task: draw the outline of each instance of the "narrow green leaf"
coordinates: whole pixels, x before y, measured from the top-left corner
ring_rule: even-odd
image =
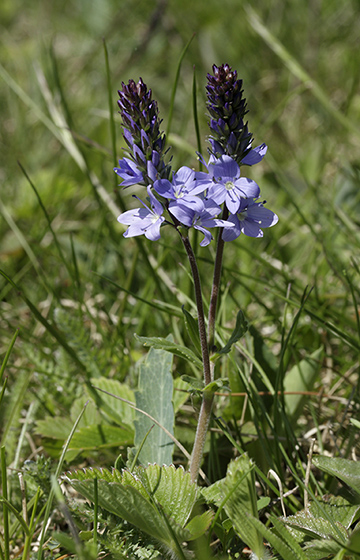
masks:
[[[230,352],[232,345],[236,343],[247,331],[248,327],[248,324],[245,318],[243,313],[240,309],[237,315],[235,327],[231,336],[228,342],[222,349],[217,352],[217,354],[225,354]]]
[[[175,97],[179,79],[182,62],[185,55],[192,41],[196,34],[193,34],[188,42],[185,46],[180,56],[178,64],[174,83],[171,96],[169,113],[168,116],[168,122],[166,132],[166,137],[168,138],[171,126],[172,119],[174,107]]]
[[[151,348],[145,362],[140,366],[139,387],[136,393],[136,406],[149,414],[154,418],[173,436],[174,424],[174,413],[172,401],[173,390],[172,367],[172,354],[162,349]],[[156,425],[146,439],[139,456],[139,461],[143,464],[154,463],[170,465],[172,461],[173,442],[165,432]],[[140,445],[153,422],[147,417],[139,413],[135,422],[135,435],[134,442],[135,448]],[[171,345],[171,340],[163,339]]]
[[[179,345],[174,342],[164,338],[160,337],[142,337],[135,334],[135,338],[146,346],[151,347],[155,349],[162,350],[172,353],[194,364],[200,369],[202,369],[202,362],[191,350],[186,347]]]
[[[186,310],[184,306],[182,306],[182,311],[184,315],[185,325],[191,340],[195,347],[200,357],[201,355],[201,347],[199,334],[198,321]]]

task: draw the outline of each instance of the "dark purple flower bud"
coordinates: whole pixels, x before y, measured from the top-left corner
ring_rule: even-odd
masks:
[[[161,120],[159,119],[157,102],[152,99],[152,93],[140,78],[138,83],[131,79],[127,85],[122,82],[122,89],[118,91],[119,95],[118,105],[119,105],[123,128],[124,129],[123,136],[128,147],[127,152],[128,157],[136,164],[139,173],[143,175],[145,184],[151,184],[155,178],[168,178],[171,170],[169,165],[166,165],[164,161],[165,149],[165,134],[160,130]],[[147,173],[151,168],[151,176]],[[148,166],[148,162],[151,162],[151,167]]]
[[[251,150],[252,135],[248,130],[247,123],[243,120],[247,113],[246,104],[246,100],[243,96],[242,81],[237,79],[237,72],[232,70],[228,64],[224,64],[219,67],[213,65],[213,74],[207,74],[208,83],[206,87],[207,93],[207,107],[209,112],[210,120],[209,125],[211,132],[209,140],[211,146],[210,153],[216,157],[219,157],[224,154],[230,155],[240,164],[243,159]]]

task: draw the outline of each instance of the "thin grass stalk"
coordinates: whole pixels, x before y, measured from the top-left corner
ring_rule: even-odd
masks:
[[[4,500],[3,505],[3,528],[4,550],[4,556],[5,560],[10,560],[9,539],[9,511],[7,505]],[[5,500],[9,499],[8,498],[7,483],[7,472],[5,450],[5,446],[2,446],[0,454],[1,468],[2,491],[2,495]]]

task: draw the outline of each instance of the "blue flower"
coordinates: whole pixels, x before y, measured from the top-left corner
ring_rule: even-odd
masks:
[[[240,167],[233,158],[227,155],[224,155],[214,161],[213,156],[210,160],[208,167],[208,175],[202,173],[196,174],[199,182],[205,184],[207,189],[207,198],[212,200],[217,204],[225,203],[230,213],[235,214],[241,206],[243,199],[254,198],[258,198],[260,194],[260,188],[254,181],[244,177],[240,177]]]
[[[207,187],[202,183],[196,182],[195,177],[195,171],[185,166],[183,166],[175,173],[171,182],[166,179],[160,179],[154,182],[154,190],[161,196],[172,201],[171,205],[181,205],[198,212],[202,210],[204,206],[203,201],[196,195],[204,191]]]
[[[267,147],[264,143],[250,151],[247,154],[241,161],[241,164],[245,164],[251,166],[261,161],[265,155],[267,151]]]
[[[263,236],[263,232],[261,228],[267,228],[275,225],[278,221],[278,216],[270,210],[264,207],[262,202],[257,202],[253,200],[249,200],[241,210],[234,214],[229,216],[228,221],[233,224],[233,227],[225,226],[222,236],[224,241],[231,241],[237,238],[242,232],[247,236],[258,238]]]
[[[160,237],[160,226],[166,220],[162,215],[164,209],[160,202],[155,197],[152,193],[149,185],[147,191],[150,199],[151,209],[140,199],[135,196],[143,204],[144,208],[139,208],[127,211],[123,213],[118,217],[118,221],[123,224],[129,225],[129,227],[124,234],[124,237],[132,237],[140,235],[145,235],[147,239],[154,241],[158,240]]]
[[[127,158],[123,158],[122,160],[119,160],[119,167],[113,169],[123,180],[121,186],[125,187],[143,182],[143,175],[134,162]]]
[[[218,219],[215,217],[221,212],[221,208],[212,200],[204,200],[203,205],[203,209],[200,211],[195,211],[188,207],[176,204],[176,202],[171,202],[169,206],[169,210],[178,221],[187,227],[193,227],[204,234],[204,239],[199,243],[202,247],[207,246],[213,238],[212,234],[205,228],[222,227],[226,226],[232,228],[233,224],[224,220]]]

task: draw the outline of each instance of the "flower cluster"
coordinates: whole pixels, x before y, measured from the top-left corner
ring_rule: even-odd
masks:
[[[126,87],[123,83],[119,101],[124,129],[124,137],[130,151],[130,158],[121,159],[115,171],[123,180],[122,186],[144,183],[147,187],[149,205],[138,198],[143,207],[125,212],[119,216],[118,221],[129,226],[125,233],[125,237],[144,235],[151,240],[159,240],[161,224],[169,224],[176,228],[182,227],[198,229],[204,236],[199,245],[206,246],[212,241],[212,235],[207,229],[215,227],[223,227],[222,236],[223,241],[235,240],[241,233],[251,237],[263,237],[262,229],[277,224],[278,217],[259,200],[260,188],[254,181],[241,175],[240,166],[245,165],[251,166],[261,161],[267,150],[266,144],[251,149],[252,136],[243,120],[246,112],[246,102],[242,95],[242,83],[228,65],[213,66],[214,75],[208,75],[207,104],[210,115],[210,158],[207,164],[200,155],[207,172],[197,172],[185,166],[171,173],[170,166],[164,164],[165,136],[160,132],[157,105],[141,79],[136,85],[132,79]]]

